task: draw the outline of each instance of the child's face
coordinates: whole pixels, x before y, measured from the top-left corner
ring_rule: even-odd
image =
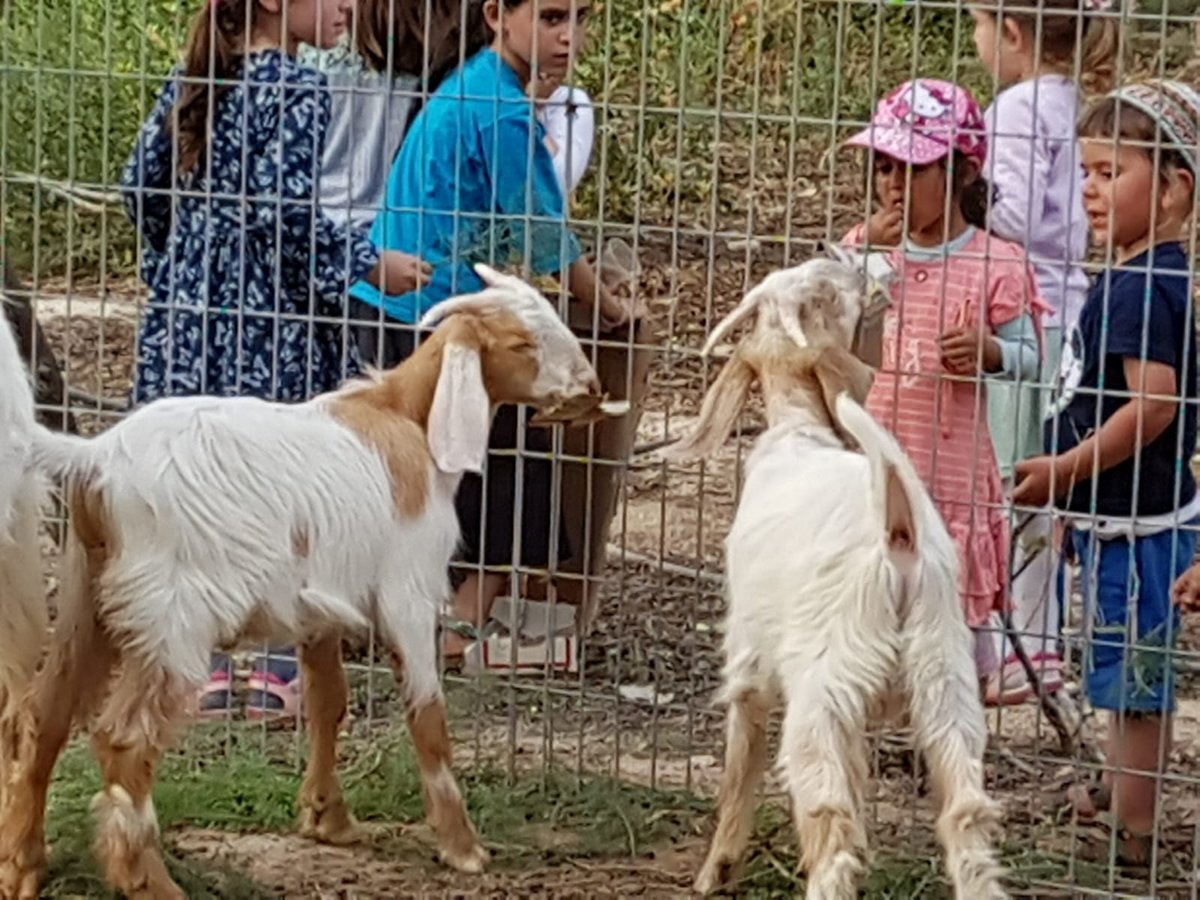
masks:
[[[1094,244],[1117,248],[1131,247],[1148,238],[1154,221],[1162,222],[1163,214],[1161,208],[1156,220],[1154,210],[1160,196],[1160,189],[1150,154],[1143,148],[1116,144],[1110,139],[1084,139],[1081,143],[1082,164],[1086,177],[1083,194],[1085,210],[1090,223]]]
[[[259,0],[266,11],[282,16],[287,45],[293,47],[300,43],[324,49],[333,47],[350,26],[354,0]]]
[[[1024,36],[1018,24],[1010,18],[1000,19],[992,12],[977,9],[971,11],[974,22],[974,41],[982,63],[1001,85],[1009,85],[1022,80],[1027,62]]]
[[[501,0],[486,0],[485,15],[494,32],[503,35],[505,47],[528,66],[531,75],[535,69],[540,75],[560,79],[567,75],[573,57],[581,53],[586,37],[586,23],[592,0],[528,0],[515,7],[508,6]]]
[[[947,184],[947,174],[943,161],[921,166],[909,165],[888,156],[876,153],[874,167],[874,184],[877,197],[884,210],[904,209],[906,189],[908,190],[908,230],[910,234],[927,232],[939,224],[945,212]]]

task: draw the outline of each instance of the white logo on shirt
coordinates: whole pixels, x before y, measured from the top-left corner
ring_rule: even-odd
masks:
[[[1047,419],[1055,418],[1065,411],[1070,404],[1081,382],[1084,366],[1082,355],[1082,340],[1079,330],[1075,327],[1064,346],[1054,399],[1049,405],[1046,415]],[[1076,347],[1080,348],[1079,354],[1076,353]]]

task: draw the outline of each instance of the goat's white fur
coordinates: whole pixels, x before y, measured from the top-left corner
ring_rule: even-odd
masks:
[[[986,730],[972,655],[972,640],[957,597],[957,550],[916,472],[893,438],[846,392],[837,396],[830,409],[813,409],[821,394],[796,382],[797,344],[813,352],[814,337],[778,328],[782,321],[804,322],[808,295],[829,293],[830,266],[843,269],[839,284],[853,284],[853,271],[821,259],[772,276],[751,292],[755,302],[734,314],[742,319],[757,313],[757,330],[743,341],[730,365],[749,366],[766,396],[767,429],[749,454],[739,506],[725,546],[728,597],[722,701],[729,705],[725,770],[717,831],[695,887],[705,893],[721,884],[743,853],[749,836],[753,797],[765,760],[766,715],[782,699],[785,709],[779,765],[789,791],[812,898],[853,897],[868,847],[859,812],[869,775],[864,739],[869,725],[900,702],[908,709],[917,745],[927,757],[943,806],[937,825],[957,897],[969,900],[1004,896],[989,840],[998,812],[982,788]],[[851,296],[844,312],[850,328],[827,329],[820,343],[845,349],[861,304]],[[727,433],[729,423],[702,438],[686,439],[678,456],[700,456]],[[705,433],[705,415],[735,417],[736,407],[711,395],[728,387],[714,384],[697,435]],[[863,450],[854,453],[842,443],[834,424]]]
[[[147,695],[121,678],[169,686],[173,701],[205,683],[211,650],[249,640],[301,644],[340,632],[363,633],[370,624],[401,667],[410,716],[442,699],[436,645],[437,615],[449,592],[448,566],[460,535],[453,501],[461,473],[482,468],[492,407],[477,352],[447,340],[434,398],[430,400],[428,489],[418,514],[398,510],[391,471],[378,448],[334,415],[336,401],[366,388],[356,384],[306,403],[287,405],[246,398],[191,397],[151,402],[93,440],[52,433],[34,422],[28,381],[10,335],[0,336],[0,524],[23,516],[38,471],[78,481],[101,500],[107,530],[103,567],[84,598],[122,660],[108,704],[127,704],[122,717],[145,725],[123,745],[130,724],[111,723],[111,746],[138,746],[156,754],[166,733],[159,704],[142,709]],[[564,398],[599,395],[597,378],[580,345],[546,299],[525,283],[480,267],[486,290],[449,302],[421,324],[428,326],[454,313],[516,315],[537,354],[536,380],[526,402],[557,403]],[[153,814],[148,797],[130,799],[112,784],[98,803],[110,822],[109,847],[151,843]],[[451,822],[462,840],[444,852],[463,870],[478,870],[486,857],[463,813]],[[7,643],[17,629],[0,627],[0,673],[12,658]],[[442,712],[425,724],[434,746],[444,747]],[[0,873],[6,876],[22,848],[0,847]],[[22,577],[39,577],[36,557],[13,570]],[[461,802],[456,787],[436,795],[434,802]],[[453,781],[453,775],[434,758],[432,774]],[[144,833],[129,824],[136,819],[150,829]]]
[[[15,337],[5,316],[0,314],[0,433],[0,623],[0,744],[0,794],[8,759],[15,750],[16,735],[15,704],[36,669],[47,626],[45,596],[41,574],[38,519],[45,493],[41,477],[29,468],[35,430],[34,399],[29,376],[21,360]]]

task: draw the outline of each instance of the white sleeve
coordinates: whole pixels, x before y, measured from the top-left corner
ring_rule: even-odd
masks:
[[[554,144],[553,163],[565,195],[572,193],[578,186],[587,170],[592,152],[595,134],[594,109],[587,94],[582,89],[559,86],[542,107],[544,128]]]

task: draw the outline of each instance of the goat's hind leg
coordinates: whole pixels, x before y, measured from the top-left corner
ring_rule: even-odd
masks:
[[[695,882],[695,892],[706,894],[727,883],[744,853],[752,831],[755,796],[767,761],[767,726],[770,710],[769,702],[759,690],[747,688],[739,691],[731,701],[727,718],[725,761],[718,801],[718,822],[705,862]]]
[[[869,774],[864,737],[868,699],[882,691],[882,684],[867,686],[865,672],[838,671],[827,665],[809,665],[795,668],[783,679],[786,706],[780,752],[780,767],[787,783],[807,881],[807,896],[812,900],[840,900],[857,897],[857,884],[866,864],[868,844],[860,813],[864,787]]]
[[[39,895],[39,883],[46,863],[45,818],[47,795],[54,767],[70,735],[72,723],[92,706],[106,685],[114,656],[107,636],[97,627],[91,607],[91,591],[102,560],[98,554],[88,554],[72,533],[64,555],[58,613],[48,659],[22,696],[14,697],[16,720],[11,762],[3,773],[5,787],[0,814],[0,897],[4,900],[31,900]]]
[[[992,846],[1000,821],[999,809],[983,788],[983,756],[988,736],[968,638],[961,626],[914,623],[903,652],[912,723],[917,747],[924,753],[941,806],[936,831],[945,852],[948,872],[958,900],[994,900],[1008,896],[1000,881],[1001,872]]]
[[[97,819],[96,852],[109,882],[133,900],[186,897],[168,873],[159,845],[159,829],[152,798],[158,760],[181,713],[199,686],[126,653],[111,691],[93,727],[93,746],[104,776],[104,787],[92,803]]]
[[[345,801],[337,772],[337,742],[339,730],[346,716],[348,688],[341,655],[340,634],[335,633],[301,646],[302,681],[310,747],[309,759],[299,798],[301,814],[300,833],[306,837],[326,843],[341,845],[352,843],[364,837],[364,831],[355,821]]]

